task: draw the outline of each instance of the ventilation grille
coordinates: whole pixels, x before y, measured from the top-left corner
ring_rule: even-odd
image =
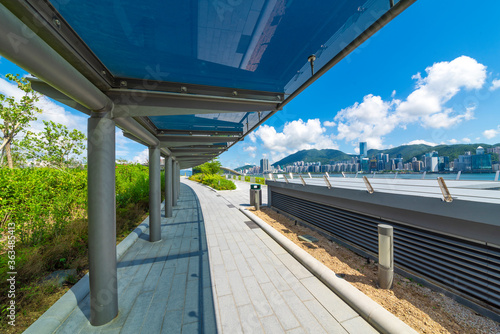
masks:
[[[468,241],[406,225],[390,222],[345,210],[324,205],[290,196],[272,192],[272,206],[297,218],[322,229],[356,246],[363,251],[378,254],[378,232],[377,225],[381,223],[392,225],[394,229],[394,257],[395,265],[460,292],[465,297],[472,297],[500,310],[500,250],[478,243]]]

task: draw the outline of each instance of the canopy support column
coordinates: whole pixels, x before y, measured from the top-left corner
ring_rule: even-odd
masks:
[[[175,161],[173,161],[172,166],[172,184],[171,182],[172,189],[172,206],[177,206],[177,177],[176,179],[177,162]]]
[[[173,161],[171,156],[169,156],[165,158],[165,217],[172,217],[172,203],[173,203],[172,199],[173,195],[172,182],[173,178],[172,177],[172,163]]]
[[[109,113],[99,113],[93,112],[88,121],[88,227],[89,256],[90,304],[91,311],[90,323],[95,326],[104,325],[116,317],[118,312],[117,272],[116,249],[115,168],[115,122],[109,118]]]
[[[161,182],[160,159],[160,150],[159,146],[151,146],[149,149],[149,184],[150,188],[149,193],[149,220],[150,242],[155,242],[161,240]]]
[[[179,199],[180,195],[180,167],[179,162],[176,162],[176,173],[177,191],[177,199]]]

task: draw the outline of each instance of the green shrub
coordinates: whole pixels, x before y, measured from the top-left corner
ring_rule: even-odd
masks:
[[[36,282],[54,270],[71,268],[80,270],[87,266],[88,234],[88,224],[86,212],[87,204],[87,171],[79,169],[61,169],[39,168],[11,169],[2,168],[0,172],[0,228],[4,236],[10,222],[15,224],[16,248],[16,267],[19,290],[16,296],[20,313],[29,304],[36,308],[37,301],[46,298],[44,288],[36,288],[32,294],[30,289],[37,286]],[[149,198],[149,177],[148,168],[140,165],[119,165],[116,167],[117,235],[124,236],[143,220]],[[0,277],[6,277],[8,256],[0,256]],[[2,312],[2,320],[0,320],[0,333],[6,326]],[[7,294],[0,295],[0,304],[5,305]],[[7,291],[5,280],[0,285],[0,290]],[[5,250],[5,245],[0,245]]]
[[[235,184],[231,181],[226,179],[220,175],[216,174],[195,174],[188,179],[204,184],[213,188],[217,190],[232,190],[236,189]]]
[[[261,177],[256,177],[255,180],[255,182],[261,184],[265,184],[265,178]]]

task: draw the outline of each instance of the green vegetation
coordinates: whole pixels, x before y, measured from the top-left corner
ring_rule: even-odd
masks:
[[[221,163],[216,159],[198,166],[193,168],[193,175],[188,179],[204,184],[213,188],[217,190],[232,190],[237,189],[235,185],[232,181],[228,180],[221,175]]]
[[[253,177],[256,180],[253,182],[260,184],[265,184],[265,178],[263,177]],[[245,182],[252,182],[252,177],[253,176],[245,176],[244,179]]]
[[[88,269],[87,250],[87,172],[83,169],[25,168],[0,168],[0,229],[5,237],[9,223],[15,223],[15,243],[17,280],[16,303],[17,316],[15,330],[22,332],[22,328],[29,325],[34,319],[23,319],[24,315],[35,314],[39,316],[50,304],[48,293],[62,293],[64,289],[47,284],[40,284],[41,280],[48,274],[56,270],[67,269],[77,269],[79,279]],[[148,168],[140,165],[116,165],[117,236],[120,240],[131,232],[147,215],[149,196],[149,181]],[[4,236],[0,243],[0,277],[6,277],[8,270],[7,241]],[[0,294],[1,315],[0,332],[13,329],[6,322],[5,311],[7,294]],[[3,280],[0,284],[0,290],[8,292],[7,281]]]
[[[24,159],[33,160],[40,162],[44,162],[46,165],[60,167],[68,166],[77,162],[75,157],[81,155],[85,149],[84,141],[87,139],[84,134],[76,129],[69,131],[66,126],[50,121],[43,121],[45,126],[43,131],[38,134],[27,132],[25,138],[20,142],[21,154],[18,158],[20,160]]]
[[[2,165],[5,156],[7,157],[7,161],[9,168],[13,168],[14,164],[11,151],[12,145],[16,136],[21,133],[29,126],[29,122],[33,121],[37,119],[36,115],[42,111],[34,105],[41,98],[36,92],[31,89],[31,83],[25,78],[19,78],[19,75],[6,74],[6,78],[17,83],[19,89],[23,91],[25,94],[19,102],[13,97],[7,97],[4,95],[0,94],[0,118],[3,122],[0,125],[0,129],[3,134],[3,141],[0,147],[0,165]]]

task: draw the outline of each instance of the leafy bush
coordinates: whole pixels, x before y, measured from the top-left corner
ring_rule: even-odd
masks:
[[[132,202],[137,203],[141,202],[144,203],[148,203],[149,199],[149,171],[147,166],[143,166],[139,164],[134,165],[116,165],[116,201],[117,207],[125,207],[127,204]],[[161,183],[164,187],[164,182]]]
[[[265,178],[261,177],[256,177],[255,180],[256,183],[261,184],[265,184]]]
[[[224,178],[218,175],[205,175],[203,178],[202,183],[211,187],[218,190],[232,190],[236,189],[236,188],[235,184],[231,181]]]
[[[44,168],[9,169],[3,168],[0,172],[0,228],[3,233],[8,223],[13,222],[16,227],[18,242],[30,244],[42,242],[52,233],[59,233],[70,221],[83,217],[87,201],[86,190],[86,171],[78,169],[72,170],[63,170]]]
[[[232,190],[236,189],[235,184],[231,181],[226,179],[220,175],[216,174],[211,174],[200,173],[191,175],[189,179],[209,186],[217,190]]]
[[[29,305],[37,310],[46,298],[47,288],[36,283],[53,270],[70,268],[80,270],[87,267],[88,233],[88,224],[86,212],[87,202],[87,171],[79,169],[61,169],[39,168],[13,169],[2,168],[0,172],[0,228],[4,236],[9,223],[13,222],[16,226],[16,265],[18,290],[16,308],[20,307],[18,315],[29,314],[25,309]],[[116,166],[117,237],[123,237],[145,218],[149,196],[149,177],[148,168],[140,165]],[[0,277],[6,277],[8,256],[0,256]],[[9,327],[5,322],[3,308],[0,324],[0,332]],[[7,293],[0,296],[0,305],[6,305]],[[0,290],[7,291],[7,281],[1,281]],[[6,249],[5,245],[1,244],[2,249]]]

